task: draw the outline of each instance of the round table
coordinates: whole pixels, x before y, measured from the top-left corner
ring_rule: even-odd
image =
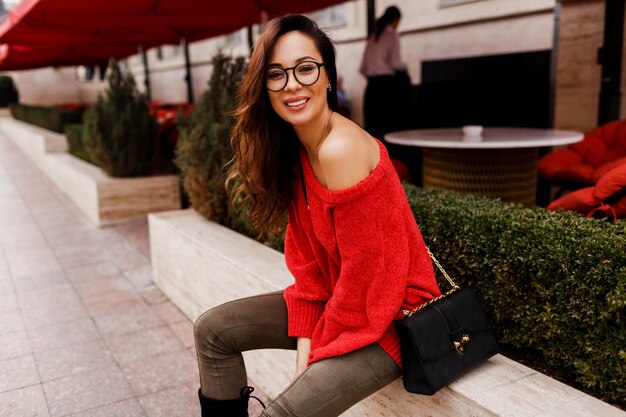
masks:
[[[581,141],[584,134],[575,131],[521,128],[484,128],[481,136],[466,136],[461,128],[442,128],[393,132],[385,135],[385,140],[394,144],[419,147],[423,147],[423,188],[436,188],[483,194],[492,197],[498,197],[504,200],[534,207],[536,198],[538,148],[543,147],[565,145]]]

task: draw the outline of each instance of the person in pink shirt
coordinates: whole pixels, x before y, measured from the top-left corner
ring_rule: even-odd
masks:
[[[400,22],[401,16],[400,10],[396,6],[391,6],[386,9],[384,14],[377,20],[374,32],[369,37],[364,52],[359,72],[368,79],[364,97],[364,129],[380,140],[384,140],[384,134],[392,131],[399,112],[398,106],[401,86],[397,74],[406,74],[406,67],[401,58],[400,51],[400,39],[396,30]]]
[[[194,332],[200,377],[199,397],[203,417],[246,417],[251,393],[241,351],[275,348],[296,350],[293,381],[261,412],[264,417],[334,417],[401,376],[400,344],[394,322],[402,317],[401,308],[412,309],[440,294],[428,254],[402,186],[384,145],[357,125],[337,112],[337,74],[334,45],[311,19],[297,14],[271,20],[258,40],[237,94],[236,122],[231,137],[235,156],[229,167],[227,182],[232,199],[242,198],[247,205],[250,224],[261,234],[276,230],[287,220],[285,240],[285,262],[295,282],[281,291],[235,300],[208,310],[195,323]]]

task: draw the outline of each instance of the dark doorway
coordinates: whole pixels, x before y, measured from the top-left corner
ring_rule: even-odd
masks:
[[[551,50],[532,52],[431,61],[423,61],[422,66],[422,83],[416,87],[416,101],[411,128],[458,127],[469,124],[477,124],[485,126],[525,127],[550,128],[550,74]]]

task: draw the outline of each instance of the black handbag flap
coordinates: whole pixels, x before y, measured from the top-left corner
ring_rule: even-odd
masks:
[[[460,353],[474,341],[481,340],[480,335],[489,331],[487,318],[476,295],[472,290],[464,288],[456,291],[450,295],[434,302],[417,312],[412,316],[404,319],[397,324],[409,333],[418,353],[424,361],[434,360],[454,350]]]

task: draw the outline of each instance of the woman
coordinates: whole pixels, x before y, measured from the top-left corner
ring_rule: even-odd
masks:
[[[374,33],[369,37],[363,57],[360,69],[361,74],[367,78],[367,85],[364,98],[364,113],[365,129],[376,137],[382,140],[385,134],[393,130],[400,130],[396,123],[401,120],[402,107],[399,103],[404,102],[408,92],[404,91],[410,86],[405,66],[401,59],[399,37],[396,31],[402,15],[396,6],[389,6],[381,17],[377,20]]]
[[[279,348],[297,350],[294,380],[264,411],[262,416],[337,416],[351,406],[399,377],[401,373],[399,340],[394,328],[394,320],[401,317],[400,308],[412,308],[439,294],[431,264],[402,188],[384,146],[355,124],[337,113],[335,52],[332,43],[313,21],[303,16],[292,15],[270,21],[257,42],[238,94],[237,122],[232,135],[235,157],[227,183],[236,182],[233,199],[245,194],[251,222],[261,233],[273,230],[289,214],[285,242],[285,260],[296,282],[283,291],[238,300],[208,310],[195,323],[195,336],[201,380],[200,399],[203,417],[246,416],[249,390],[241,352],[252,349]]]

